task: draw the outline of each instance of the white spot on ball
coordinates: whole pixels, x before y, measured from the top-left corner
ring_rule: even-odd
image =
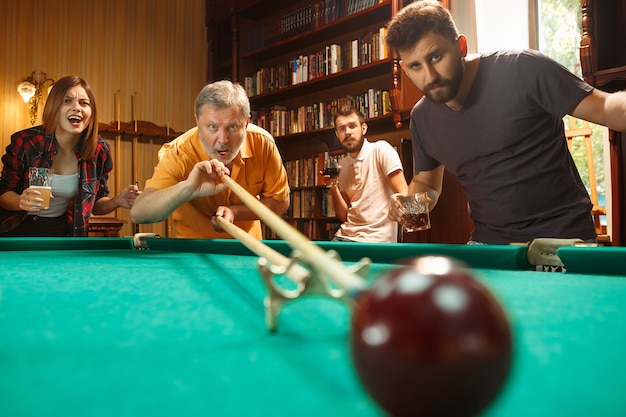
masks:
[[[453,269],[453,264],[450,259],[445,257],[439,256],[424,256],[426,257],[419,258],[416,263],[416,267],[419,272],[425,275],[443,275],[447,273]]]
[[[414,270],[408,270],[399,277],[397,281],[397,292],[404,294],[417,294],[423,292],[433,284],[434,278],[430,276],[423,275],[418,272]]]
[[[374,325],[364,328],[362,334],[362,338],[365,343],[369,345],[376,346],[381,345],[387,342],[389,338],[390,333],[388,327],[379,323],[378,325]]]
[[[461,289],[455,286],[449,285],[443,285],[437,288],[436,288],[433,295],[435,304],[445,311],[451,313],[456,313],[462,311],[467,307],[468,301],[468,295]]]

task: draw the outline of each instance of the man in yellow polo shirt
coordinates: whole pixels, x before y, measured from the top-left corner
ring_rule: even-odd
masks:
[[[198,94],[195,105],[196,126],[162,147],[159,152],[159,161],[139,198],[135,202],[131,211],[131,218],[134,223],[152,223],[162,221],[172,214],[174,237],[183,238],[230,238],[228,234],[216,229],[210,220],[215,216],[220,216],[243,229],[258,239],[262,238],[261,224],[257,216],[244,205],[239,198],[222,184],[216,184],[209,160],[216,160],[224,164],[230,171],[230,176],[264,204],[278,214],[284,213],[289,207],[289,189],[286,172],[273,138],[267,131],[250,123],[250,106],[248,98],[241,85],[227,81],[219,81],[206,85]]]

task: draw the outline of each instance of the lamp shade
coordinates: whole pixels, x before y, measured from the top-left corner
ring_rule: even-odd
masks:
[[[22,97],[25,103],[28,103],[31,98],[33,97],[36,92],[36,87],[31,83],[27,81],[24,81],[19,84],[18,85],[17,90],[18,92]]]

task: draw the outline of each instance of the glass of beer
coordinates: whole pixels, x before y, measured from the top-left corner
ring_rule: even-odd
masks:
[[[53,176],[53,169],[47,168],[29,167],[29,187],[39,192],[40,196],[43,200],[40,207],[42,209],[48,209],[50,205],[50,200]]]

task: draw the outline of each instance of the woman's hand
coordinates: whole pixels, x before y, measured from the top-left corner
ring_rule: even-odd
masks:
[[[30,212],[39,211],[41,210],[41,206],[44,200],[41,196],[41,192],[36,189],[32,188],[27,188],[20,196],[19,205],[19,209]],[[55,198],[52,195],[51,193],[51,198]]]
[[[120,207],[130,209],[138,195],[142,192],[139,190],[137,185],[133,184],[128,186],[119,194],[115,198]]]

